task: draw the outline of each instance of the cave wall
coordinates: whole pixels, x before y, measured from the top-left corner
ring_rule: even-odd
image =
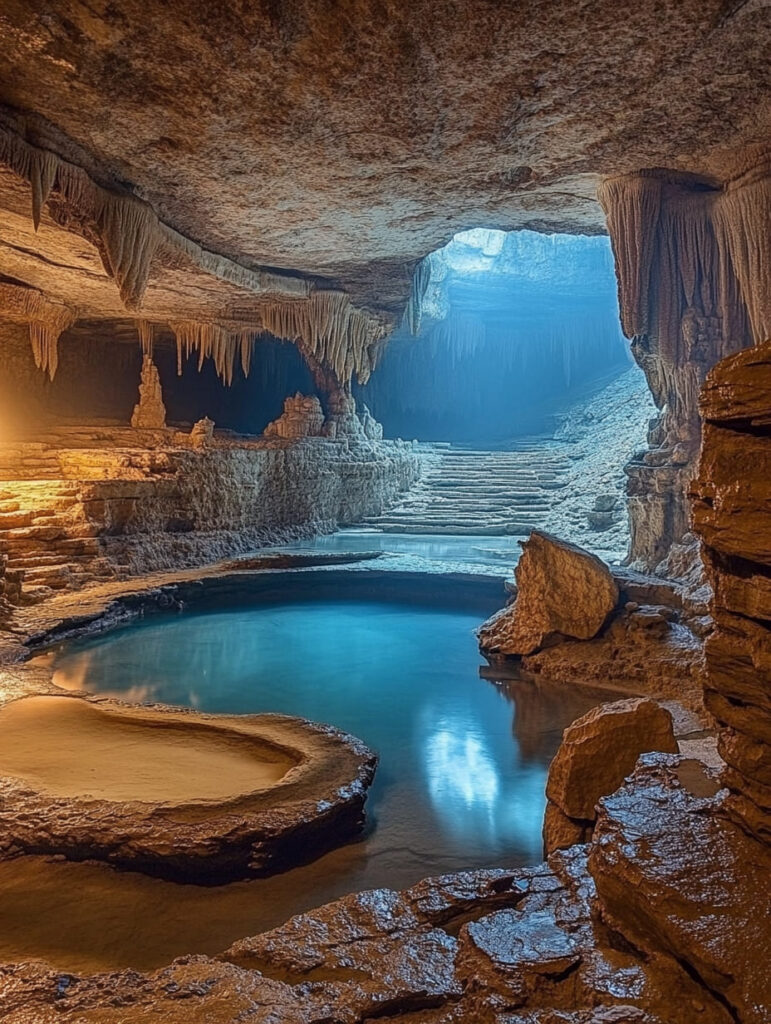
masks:
[[[727,805],[745,827],[767,841],[771,838],[771,532],[768,525],[771,512],[771,341],[722,361],[708,375],[701,399],[704,433],[698,473],[692,487],[694,526],[704,542],[703,556],[714,591],[713,613],[716,627],[706,643],[708,675],[705,687],[705,703],[720,725],[719,750],[728,767],[723,778],[732,792]]]
[[[689,530],[688,485],[694,474],[701,436],[698,394],[708,370],[721,359],[771,335],[771,312],[766,277],[771,248],[771,164],[762,162],[720,185],[700,179],[659,170],[605,180],[599,191],[614,249],[623,332],[632,340],[632,353],[646,374],[659,414],[649,429],[649,449],[627,466],[631,539],[630,560],[642,568],[655,569]]]
[[[112,420],[128,424],[137,399],[142,357],[133,323],[127,328],[106,323],[84,322],[66,331],[59,339],[57,371],[53,381],[35,365],[27,325],[0,320],[0,357],[4,371],[0,377],[0,398],[3,408],[3,428],[7,436],[26,436],[49,424],[70,420]],[[315,389],[310,370],[297,347],[265,336],[256,343],[248,377],[236,366],[231,386],[224,386],[211,359],[205,359],[199,371],[197,358],[185,359],[180,376],[177,372],[177,356],[172,335],[157,337],[152,352],[160,376],[169,424],[192,423],[207,415],[220,427],[255,435],[280,414],[285,397],[298,391],[311,395]]]

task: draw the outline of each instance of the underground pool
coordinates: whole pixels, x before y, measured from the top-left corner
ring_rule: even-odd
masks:
[[[73,641],[49,655],[56,684],[137,702],[158,701],[217,713],[283,712],[333,724],[362,738],[381,758],[367,804],[367,825],[361,841],[326,854],[319,860],[277,876],[210,887],[177,884],[95,864],[73,864],[26,857],[0,865],[0,960],[42,956],[66,970],[128,966],[149,969],[186,952],[218,952],[238,937],[259,932],[347,892],[383,886],[401,889],[426,876],[472,868],[523,865],[540,861],[546,770],[566,724],[603,698],[589,694],[547,691],[530,681],[491,682],[482,677],[474,630],[480,623],[479,611],[369,599],[284,600],[280,601],[155,616],[99,636]]]

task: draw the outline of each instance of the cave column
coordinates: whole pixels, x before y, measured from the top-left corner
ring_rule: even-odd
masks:
[[[630,562],[669,575],[664,560],[690,529],[687,489],[694,474],[701,436],[698,394],[707,373],[720,359],[762,340],[764,306],[755,293],[764,287],[752,270],[760,265],[757,257],[768,248],[768,200],[771,178],[768,170],[759,169],[722,187],[688,176],[662,171],[643,172],[606,180],[599,192],[614,250],[622,326],[636,360],[645,373],[660,414],[650,426],[648,450],[632,459],[627,468],[631,543]]]

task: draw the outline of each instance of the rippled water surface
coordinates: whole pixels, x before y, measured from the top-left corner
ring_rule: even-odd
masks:
[[[217,712],[285,712],[332,723],[357,735],[380,754],[380,766],[367,803],[368,825],[362,841],[280,876],[211,889],[169,883],[95,865],[50,864],[33,857],[0,866],[0,961],[19,955],[42,955],[70,969],[121,964],[148,968],[186,951],[217,952],[237,937],[256,932],[343,893],[377,886],[404,887],[427,875],[475,867],[536,863],[540,858],[546,769],[565,725],[598,700],[518,682],[498,686],[479,677],[481,661],[473,633],[481,614],[375,601],[324,600],[285,603],[153,618],[98,638],[72,644],[53,656],[56,682],[71,689],[82,688],[135,701],[157,700]]]

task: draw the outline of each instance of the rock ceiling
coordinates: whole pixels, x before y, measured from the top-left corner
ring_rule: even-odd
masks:
[[[143,306],[144,315],[194,319],[208,312],[247,320],[256,292],[232,268],[277,268],[347,292],[356,305],[395,318],[401,315],[416,260],[470,226],[592,232],[605,230],[595,195],[599,177],[649,167],[678,168],[722,182],[754,148],[767,146],[771,121],[771,7],[763,0],[579,0],[571,2],[439,0],[210,0],[4,0],[0,13],[0,128],[83,168],[94,182],[111,192],[129,193],[147,202],[165,225],[232,263],[227,273],[212,273],[210,261],[166,256],[154,262]],[[0,275],[34,286],[94,319],[126,316],[123,304],[88,231],[74,219],[44,211],[38,234],[32,227],[29,184],[7,167],[0,169]],[[288,279],[285,293],[296,294],[306,284]]]

